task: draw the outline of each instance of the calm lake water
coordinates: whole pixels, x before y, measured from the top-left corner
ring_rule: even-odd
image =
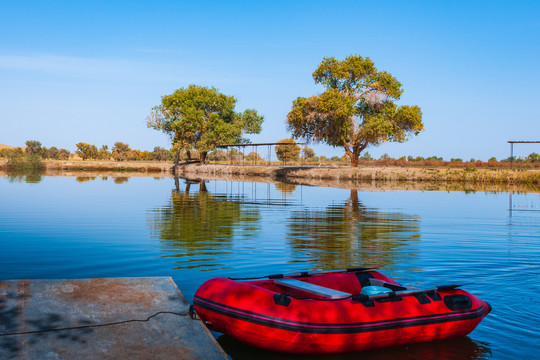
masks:
[[[58,177],[14,178],[0,177],[0,279],[81,278],[137,276],[172,276],[190,302],[199,285],[209,278],[219,276],[243,277],[308,270],[318,270],[361,266],[374,267],[405,285],[417,287],[458,283],[472,283],[464,288],[490,302],[494,310],[468,337],[321,359],[461,359],[512,359],[536,356],[540,348],[540,195],[536,193],[413,191],[370,192],[345,189],[232,181],[209,181],[202,184],[167,178],[138,177],[126,178]],[[216,333],[218,340],[233,359],[305,359],[302,357],[267,353],[248,348]]]

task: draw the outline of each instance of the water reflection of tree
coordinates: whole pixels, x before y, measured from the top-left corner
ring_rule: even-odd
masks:
[[[283,194],[292,194],[296,189],[298,185],[296,184],[287,183],[277,182],[275,185],[276,190],[282,193]]]
[[[19,174],[11,172],[7,175],[9,183],[20,183],[24,182],[29,183],[40,183],[42,179],[42,177],[41,172],[36,172],[23,174]]]
[[[402,258],[411,256],[411,248],[403,249],[404,245],[420,238],[418,217],[395,212],[382,212],[364,207],[358,199],[357,190],[352,190],[349,200],[345,203],[329,205],[325,210],[317,210],[307,209],[294,212],[288,222],[288,240],[293,251],[293,259],[300,262],[309,261],[315,266],[322,269],[345,268],[354,265],[370,266],[379,268],[393,265],[399,261],[408,260]]]
[[[114,179],[114,183],[117,184],[121,184],[125,183],[129,181],[129,178],[127,177],[115,177]]]
[[[178,268],[210,268],[217,267],[221,268],[225,265],[219,262],[223,256],[231,253],[232,243],[233,238],[244,238],[252,236],[259,228],[260,212],[255,208],[247,208],[242,206],[238,200],[234,201],[224,196],[213,195],[207,191],[205,184],[202,180],[199,184],[199,191],[193,192],[193,182],[186,182],[186,191],[173,190],[169,204],[150,213],[150,225],[152,236],[160,238],[165,251],[170,254],[164,257],[177,257]]]

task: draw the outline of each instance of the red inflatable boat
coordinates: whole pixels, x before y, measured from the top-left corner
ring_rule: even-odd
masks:
[[[336,353],[354,351],[463,336],[471,332],[492,309],[488,303],[454,285],[441,286],[419,290],[407,289],[380,272],[359,268],[339,271],[285,275],[272,275],[260,280],[244,281],[221,277],[208,280],[197,291],[194,297],[194,308],[211,329],[229,335],[246,344],[270,350],[291,353]]]

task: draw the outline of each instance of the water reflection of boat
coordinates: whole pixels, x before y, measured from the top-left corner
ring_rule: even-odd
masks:
[[[208,280],[197,291],[194,298],[194,305],[201,318],[214,330],[229,335],[246,344],[268,350],[291,353],[322,354],[349,352],[465,336],[475,328],[491,309],[486,302],[454,285],[435,287],[421,290],[407,289],[381,273],[364,269],[350,269],[320,273],[304,273],[293,275],[275,275],[259,280],[241,281],[221,277]]]
[[[221,335],[216,339],[220,345],[232,359],[237,360],[330,360],[356,360],[361,358],[363,360],[416,360],[422,359],[453,360],[479,360],[491,358],[491,350],[488,344],[475,341],[467,336],[437,341],[391,347],[380,349],[363,351],[360,353],[356,352],[344,354],[320,355],[308,354],[310,355],[286,354],[271,352],[253,347],[248,346],[240,342],[229,336]]]

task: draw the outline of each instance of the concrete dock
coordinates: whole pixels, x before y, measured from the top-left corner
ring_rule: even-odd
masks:
[[[0,359],[187,359],[227,359],[226,355],[202,322],[189,316],[189,304],[170,277],[152,277],[148,278],[119,278],[64,280],[12,280],[0,281]]]

